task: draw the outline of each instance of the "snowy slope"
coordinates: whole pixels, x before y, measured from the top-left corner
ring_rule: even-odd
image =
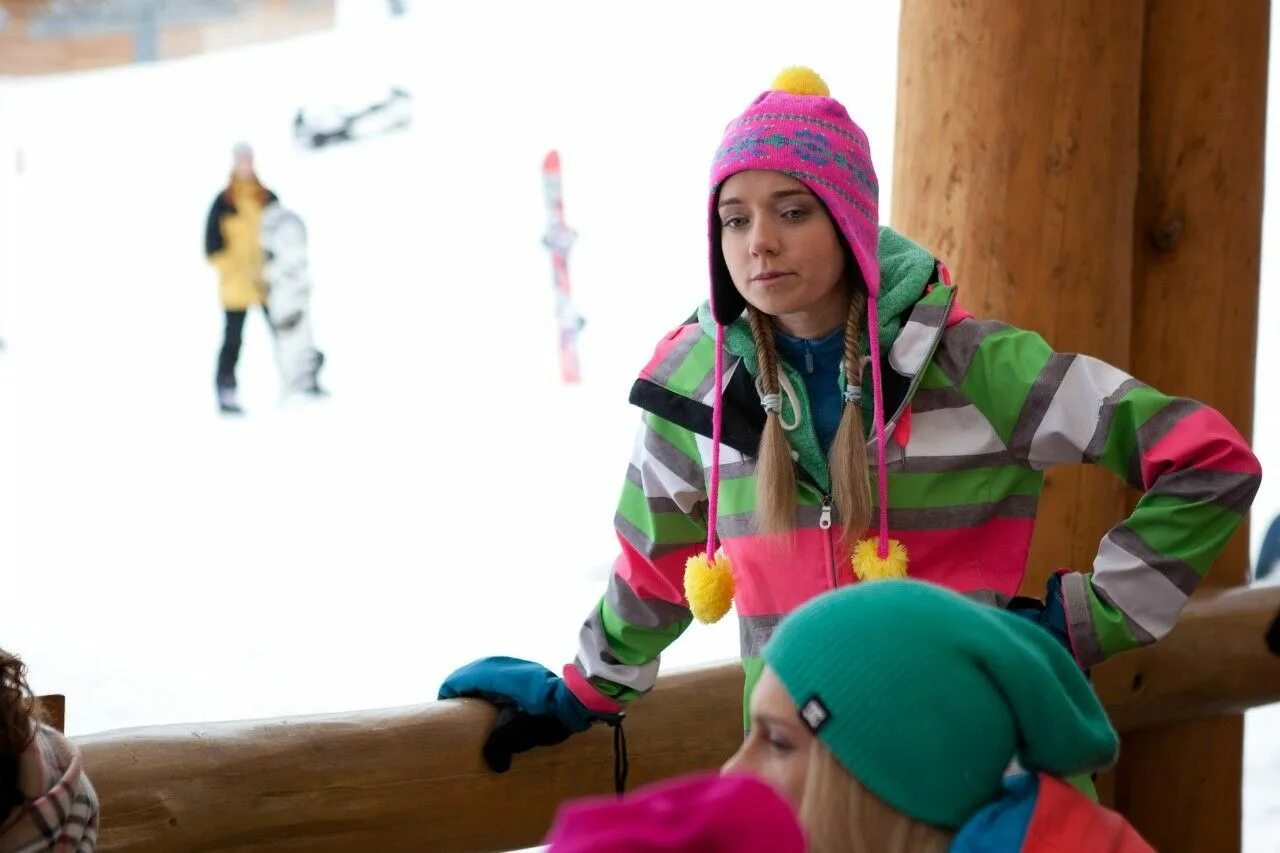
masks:
[[[611,521],[637,418],[625,394],[659,334],[681,321],[705,293],[705,171],[723,122],[752,97],[782,62],[799,58],[825,69],[837,91],[859,92],[858,80],[879,79],[874,96],[854,100],[889,169],[895,16],[884,12],[854,40],[827,35],[796,58],[763,49],[788,29],[689,17],[677,32],[665,15],[629,20],[627,45],[594,5],[565,6],[592,34],[569,44],[556,19],[512,3],[493,27],[493,11],[458,6],[396,23],[353,14],[338,33],[164,64],[32,81],[6,81],[0,91],[0,377],[4,489],[0,514],[0,564],[72,587],[61,626],[9,596],[0,600],[5,643],[28,658],[37,689],[69,693],[71,732],[156,722],[338,710],[426,700],[451,667],[479,655],[504,651],[558,664],[571,654],[580,620],[599,595],[614,546]],[[301,410],[277,408],[265,323],[251,316],[240,375],[249,418],[232,423],[213,416],[210,384],[221,319],[200,246],[207,206],[225,178],[229,145],[241,137],[256,145],[261,176],[308,220],[312,236],[318,341],[330,357],[331,402]],[[293,150],[288,124],[298,103],[341,89],[398,82],[414,92],[418,117],[413,131],[318,153]],[[586,384],[573,390],[557,386],[549,261],[539,242],[544,224],[538,164],[553,145],[564,156],[567,217],[581,234],[570,263],[580,308],[590,323],[581,341]],[[667,659],[674,663],[736,656],[735,627],[694,628]],[[743,51],[732,77],[705,44],[720,37]]]
[[[599,595],[614,548],[611,522],[637,417],[625,394],[658,335],[684,318],[705,292],[705,172],[722,126],[788,61],[817,66],[869,132],[880,174],[891,175],[897,20],[893,4],[813,3],[806,21],[776,15],[776,4],[736,3],[734,16],[690,3],[653,2],[624,21],[597,3],[560,3],[554,17],[532,4],[448,4],[393,23],[348,1],[337,33],[157,65],[32,81],[0,80],[0,423],[0,568],[22,590],[53,581],[69,591],[57,605],[0,594],[0,642],[27,658],[36,690],[67,693],[72,733],[161,722],[323,712],[425,701],[452,667],[487,653],[517,654],[557,666],[571,654],[580,620]],[[303,408],[278,407],[265,323],[251,316],[239,375],[249,417],[229,422],[214,415],[211,382],[221,319],[201,244],[206,209],[225,178],[230,144],[241,137],[255,144],[262,178],[309,221],[318,343],[328,354],[331,401]],[[589,320],[581,344],[585,384],[572,390],[558,386],[549,261],[539,242],[544,223],[538,165],[550,146],[563,154],[567,218],[580,234],[569,263],[578,307]],[[317,153],[294,150],[288,121],[301,101],[394,82],[415,94],[413,130]],[[1280,717],[1272,709],[1249,718],[1249,849],[1272,850],[1280,832]],[[734,620],[690,630],[666,658],[671,665],[737,656]],[[1280,460],[1280,406],[1259,387],[1257,439],[1265,460]],[[1259,517],[1280,511],[1280,480],[1267,481]],[[1280,320],[1275,287],[1265,287],[1263,312],[1272,327]],[[1276,335],[1262,335],[1258,353],[1275,362]]]

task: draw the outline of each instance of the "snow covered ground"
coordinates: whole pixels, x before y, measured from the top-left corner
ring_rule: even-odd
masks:
[[[0,80],[0,574],[0,642],[29,661],[36,690],[68,693],[71,733],[163,722],[340,711],[425,701],[452,667],[481,655],[507,652],[557,665],[570,655],[581,618],[599,595],[614,548],[611,521],[636,419],[625,394],[659,333],[681,321],[705,291],[704,179],[721,127],[789,61],[815,65],[868,130],[881,174],[891,175],[897,21],[894,4],[823,3],[824,27],[768,13],[775,4],[737,3],[732,17],[700,4],[656,2],[631,17],[593,3],[509,4],[499,16],[486,4],[447,4],[391,22],[377,3],[342,2],[336,33],[151,66],[35,80]],[[266,323],[251,316],[240,371],[247,418],[220,420],[212,404],[213,361],[221,333],[214,278],[201,256],[204,219],[237,138],[254,143],[262,178],[309,221],[317,333],[333,398],[315,406],[278,406]],[[538,164],[551,146],[563,154],[567,217],[580,233],[570,264],[577,304],[588,320],[581,344],[585,383],[571,390],[558,385],[550,262],[539,242],[544,224]],[[294,149],[289,124],[296,108],[333,90],[403,85],[415,95],[413,130],[315,152]],[[1274,850],[1280,835],[1280,706],[1249,715],[1246,788],[1247,850]],[[736,627],[691,628],[666,658],[670,666],[736,656]],[[1256,437],[1265,464],[1280,465],[1280,406],[1259,385]],[[1258,519],[1280,512],[1280,480],[1264,482]],[[1280,294],[1264,286],[1264,325],[1280,322]],[[48,582],[66,591],[58,602],[22,594]],[[1260,363],[1276,363],[1276,335],[1261,335]],[[1280,228],[1266,221],[1268,246]]]

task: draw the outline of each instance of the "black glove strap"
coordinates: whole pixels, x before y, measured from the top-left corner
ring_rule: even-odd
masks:
[[[625,791],[626,782],[629,771],[629,764],[627,751],[626,740],[621,719],[610,724],[614,731],[613,741],[614,755],[614,775],[615,791],[620,797]]]

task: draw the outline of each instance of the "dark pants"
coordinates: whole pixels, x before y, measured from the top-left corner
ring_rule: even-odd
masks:
[[[219,354],[216,377],[216,387],[221,388],[237,388],[235,372],[241,348],[243,328],[247,312],[243,310],[229,310],[225,312],[226,322],[223,343]],[[265,304],[262,309],[271,324]]]

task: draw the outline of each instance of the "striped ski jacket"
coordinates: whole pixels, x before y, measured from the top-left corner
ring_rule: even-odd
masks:
[[[995,321],[974,319],[956,305],[954,287],[935,282],[915,305],[884,358],[890,529],[909,551],[909,574],[966,593],[988,590],[1013,597],[1023,579],[1046,468],[1067,462],[1101,465],[1144,493],[1131,514],[1106,534],[1091,568],[1061,573],[1072,651],[1083,668],[1163,636],[1246,512],[1260,483],[1260,465],[1243,438],[1219,412],[1192,400],[1165,395],[1097,358],[1054,352],[1039,335]],[[615,518],[621,550],[603,598],[582,627],[576,660],[563,671],[570,688],[590,709],[614,712],[655,685],[660,654],[692,621],[683,592],[684,561],[705,546],[706,500],[710,446],[714,329],[705,304],[697,317],[666,336],[632,388],[631,401],[645,411]],[[783,615],[825,590],[856,582],[832,517],[826,466],[809,416],[804,381],[785,361],[800,413],[784,403],[783,422],[801,421],[788,435],[799,470],[795,531],[788,544],[755,533],[756,453],[764,419],[754,381],[755,351],[745,319],[728,328],[718,536],[733,565],[747,699],[763,667],[759,653]]]

